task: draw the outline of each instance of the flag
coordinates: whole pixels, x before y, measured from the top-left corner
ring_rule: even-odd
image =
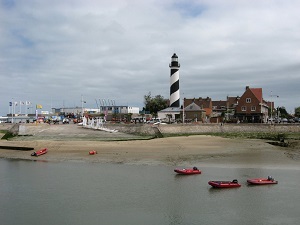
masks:
[[[25,103],[21,101],[20,100],[20,105],[25,105]]]
[[[38,104],[36,105],[36,109],[42,109],[42,105]]]
[[[18,104],[18,102],[14,102],[14,105],[17,106]]]
[[[9,102],[9,106],[12,106],[12,102]]]
[[[31,105],[31,102],[27,101],[26,100],[26,105]]]

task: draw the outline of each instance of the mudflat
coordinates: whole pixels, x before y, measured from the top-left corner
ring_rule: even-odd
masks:
[[[300,169],[300,156],[299,149],[295,149],[285,148],[268,144],[266,140],[240,139],[234,139],[203,135],[197,135],[176,137],[160,138],[145,140],[136,140],[134,135],[117,132],[109,132],[84,128],[73,124],[63,124],[57,125],[39,124],[26,127],[26,135],[22,136],[18,136],[9,140],[0,140],[0,146],[7,146],[33,147],[35,151],[44,148],[48,148],[48,153],[38,157],[31,156],[32,151],[27,151],[0,149],[0,158],[32,160],[57,161],[80,161],[98,163],[116,163],[156,165],[161,164],[179,166],[204,165],[208,166],[245,167],[249,168],[264,167],[275,167]],[[98,154],[88,155],[91,150],[95,150]]]

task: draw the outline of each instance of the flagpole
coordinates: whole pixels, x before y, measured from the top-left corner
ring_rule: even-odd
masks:
[[[83,118],[83,95],[81,95],[81,110],[82,110],[81,112],[82,116],[82,120]]]
[[[14,98],[12,98],[12,115],[11,113],[12,117],[12,122],[13,124],[13,120],[14,108],[15,103],[14,102]]]

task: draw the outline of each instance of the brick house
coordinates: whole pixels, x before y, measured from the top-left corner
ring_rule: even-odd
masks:
[[[268,107],[267,102],[263,100],[263,97],[262,88],[251,88],[247,85],[244,93],[240,98],[236,107],[236,116],[241,122],[258,123],[267,122],[268,116]]]
[[[188,107],[192,107],[191,106],[195,109],[198,108],[194,105],[196,105],[199,107],[198,110],[199,116],[201,111],[202,118],[201,120],[204,122],[209,122],[212,115],[212,102],[211,98],[208,97],[204,98],[200,97],[198,98],[194,98],[190,99],[184,98],[184,108],[188,110]],[[185,117],[187,119],[193,119],[191,118],[186,117],[192,114],[190,114]],[[195,113],[195,112],[196,111],[192,112]],[[199,121],[200,118],[198,118]],[[203,113],[204,112],[206,113]]]
[[[212,101],[212,115],[211,122],[221,122],[225,120],[228,121],[234,121],[234,118],[236,107],[240,98],[239,96],[235,97],[230,97],[228,95],[226,100]]]
[[[206,116],[206,111],[203,109],[198,105],[194,102],[193,102],[182,109],[182,114],[184,114],[185,122],[189,122],[193,121],[196,122],[201,121],[203,122],[205,120]],[[186,105],[185,103],[184,105]]]

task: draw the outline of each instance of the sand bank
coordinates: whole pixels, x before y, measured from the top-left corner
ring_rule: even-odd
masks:
[[[182,137],[174,137],[145,140],[117,141],[97,141],[80,139],[80,141],[68,138],[80,133],[82,136],[86,132],[91,136],[90,130],[80,129],[72,125],[48,126],[32,136],[15,138],[9,141],[1,140],[0,145],[32,147],[36,150],[47,147],[49,152],[43,156],[35,157],[31,156],[32,151],[26,151],[8,150],[0,149],[0,158],[35,160],[56,161],[79,161],[109,163],[144,164],[161,164],[179,166],[202,165],[245,167],[251,168],[260,167],[273,167],[300,168],[300,163],[299,150],[289,149],[271,145],[264,140],[234,139],[201,135]],[[102,131],[92,131],[94,135],[107,135]],[[98,154],[94,155],[89,155],[90,150],[96,150]]]

